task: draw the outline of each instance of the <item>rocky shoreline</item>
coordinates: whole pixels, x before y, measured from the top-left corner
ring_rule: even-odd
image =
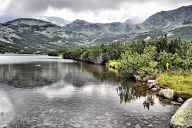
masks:
[[[192,128],[192,98],[187,99],[187,100],[178,95],[175,91],[167,87],[161,87],[157,80],[149,80],[149,76],[146,76],[142,78],[141,77],[137,75],[133,75],[135,79],[136,82],[138,82],[142,83],[151,91],[157,95],[167,99],[172,100],[172,103],[176,105],[181,105],[181,106],[172,117],[170,123],[170,127],[173,128]]]
[[[147,80],[147,83],[145,78],[141,80],[139,76],[135,76],[136,81],[142,82],[146,82],[146,84],[143,84],[150,90],[158,95],[167,99],[173,100],[172,101],[173,104],[177,104],[181,105],[181,106],[172,117],[171,120],[170,124],[171,128],[191,128],[192,126],[192,98],[190,98],[184,102],[184,100],[183,98],[178,96],[172,89],[165,87],[160,87],[158,81],[156,80]]]
[[[161,87],[158,82],[157,80],[149,80],[149,78],[150,77],[146,76],[142,78],[140,76],[134,75],[133,75],[136,81],[139,82],[143,83],[147,88],[157,95],[167,99],[172,100],[172,103],[176,105],[181,105],[181,106],[176,112],[171,119],[170,126],[172,128],[192,128],[192,98],[187,99],[189,100],[184,99],[178,95],[177,94],[175,91],[167,87]],[[81,61],[94,64],[101,65],[103,64],[102,58],[97,58],[96,60],[95,58],[88,61],[87,60],[79,59],[80,60],[75,59],[73,60],[80,61]],[[66,58],[64,55],[63,58]],[[67,57],[68,59],[70,58],[68,57]],[[114,67],[113,69],[115,69]]]

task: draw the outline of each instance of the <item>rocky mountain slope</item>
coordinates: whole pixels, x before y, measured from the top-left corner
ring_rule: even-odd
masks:
[[[145,27],[153,28],[157,28],[162,27],[160,28],[164,27],[162,28],[171,27],[175,27],[183,25],[191,24],[192,22],[192,5],[188,6],[186,6],[173,10],[169,11],[165,11],[159,12],[151,16],[146,20],[143,23],[144,26],[145,24]]]
[[[86,45],[93,45],[97,43],[107,43],[117,41],[130,42],[140,40],[147,40],[154,39],[162,35],[167,34],[171,38],[180,37],[187,40],[192,40],[192,4],[191,6],[187,6],[176,9],[175,10],[159,12],[151,16],[142,23],[136,24],[127,19],[127,22],[122,23],[118,22],[110,23],[92,23],[81,20],[76,20],[64,26],[59,26],[53,23],[46,21],[35,19],[27,18],[17,19],[1,24],[0,25],[0,52],[3,53],[7,52],[20,53],[46,53],[53,50],[65,47],[70,47]]]

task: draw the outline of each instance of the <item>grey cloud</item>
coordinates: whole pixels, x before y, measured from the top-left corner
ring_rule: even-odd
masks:
[[[61,9],[66,8],[71,10],[72,11],[76,12],[91,11],[96,12],[94,11],[107,10],[112,10],[119,9],[121,6],[122,5],[126,3],[131,4],[133,3],[140,4],[148,2],[154,1],[160,4],[171,4],[175,5],[181,3],[187,2],[192,4],[192,1],[190,0],[12,0],[12,1],[5,12],[10,14],[17,15],[24,15],[22,14],[28,15],[35,14],[37,13],[46,11],[49,8],[57,9]]]
[[[151,1],[149,0],[12,0],[6,11],[6,13],[11,13],[16,15],[22,13],[29,14],[37,13],[45,11],[50,7],[50,8],[59,9],[67,8],[68,9],[75,12],[90,11],[109,10],[113,10],[118,9],[122,6],[121,5],[127,2],[142,2]]]

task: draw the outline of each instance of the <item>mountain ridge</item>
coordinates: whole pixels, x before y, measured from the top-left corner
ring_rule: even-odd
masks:
[[[64,47],[72,47],[88,45],[92,45],[100,43],[106,43],[118,41],[127,42],[127,43],[140,40],[147,40],[154,39],[162,35],[167,34],[171,38],[179,37],[183,38],[187,40],[192,40],[192,5],[182,7],[169,11],[162,11],[154,14],[148,18],[143,22],[138,24],[128,23],[115,22],[109,23],[93,23],[78,19],[64,26],[59,26],[53,23],[46,21],[37,19],[29,18],[21,18],[6,22],[0,24],[0,47],[9,47],[13,49],[12,52],[19,53],[31,52],[32,53],[45,53],[52,50]],[[2,51],[2,49],[0,52],[7,52],[6,50]]]

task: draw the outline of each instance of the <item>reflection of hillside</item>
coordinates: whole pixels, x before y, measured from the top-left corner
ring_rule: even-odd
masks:
[[[35,87],[47,85],[57,81],[65,78],[66,74],[70,73],[71,72],[78,72],[79,69],[75,66],[75,63],[69,63],[51,62],[42,62],[40,63],[35,63],[19,64],[1,65],[0,68],[0,81],[5,82],[10,85],[16,86],[19,87]],[[39,65],[41,66],[36,66]]]
[[[78,87],[82,89],[84,94],[93,95],[97,93],[100,96],[105,95],[107,91],[104,85],[108,85],[112,86],[112,92],[116,87],[117,93],[115,96],[119,96],[120,103],[125,103],[133,101],[137,101],[137,99],[141,100],[141,105],[143,102],[143,107],[148,109],[155,104],[154,99],[158,99],[153,95],[141,84],[129,81],[120,77],[115,73],[110,71],[103,66],[97,65],[93,65],[82,63],[72,63],[50,62],[35,62],[33,63],[4,65],[0,65],[0,82],[5,82],[9,85],[20,87],[26,87],[28,88],[44,86],[43,88],[40,89],[42,94],[46,94],[45,95],[50,98],[68,96],[69,97],[76,93],[73,91]],[[170,104],[170,102],[166,102],[160,99],[160,103],[163,105]],[[52,85],[50,86],[45,86],[46,85]]]
[[[84,85],[88,82],[92,82],[96,84],[100,84],[104,81],[116,81],[117,77],[112,73],[108,72],[103,66],[99,66],[91,65],[80,63],[71,63],[51,62],[36,62],[32,63],[18,64],[0,65],[0,81],[16,87],[36,87],[43,86],[51,84],[60,80],[63,80],[75,86],[79,86],[79,87]]]
[[[116,74],[117,73],[111,72],[104,66],[100,65],[95,65],[83,63],[81,65],[82,70],[85,70],[90,73],[99,80],[103,82],[106,81],[117,82],[119,82],[123,79]]]

